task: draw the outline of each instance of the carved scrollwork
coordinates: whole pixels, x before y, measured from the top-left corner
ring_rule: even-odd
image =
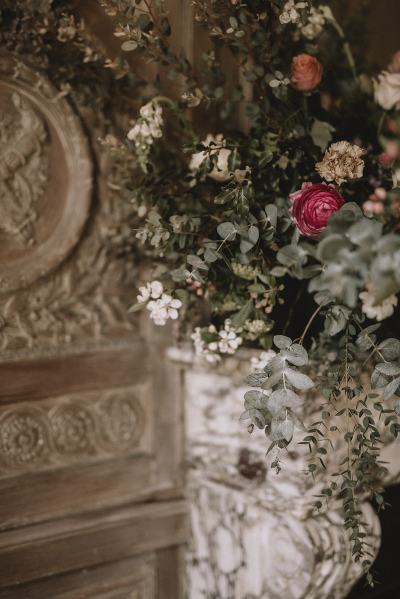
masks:
[[[55,398],[36,402],[34,408],[22,403],[0,410],[0,474],[5,475],[16,469],[39,470],[53,467],[57,465],[68,465],[84,458],[90,459],[100,457],[105,458],[120,454],[131,455],[139,449],[142,452],[147,450],[146,431],[150,423],[143,406],[135,396],[136,388],[130,387],[100,393],[92,392],[72,396]]]

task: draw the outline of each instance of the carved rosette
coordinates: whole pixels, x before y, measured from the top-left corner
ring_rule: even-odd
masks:
[[[0,120],[0,257],[0,291],[4,293],[17,290],[27,286],[58,266],[71,251],[78,241],[89,213],[92,187],[91,162],[88,145],[77,116],[68,103],[51,85],[46,78],[29,68],[17,58],[8,54],[0,54],[0,101],[2,108]]]
[[[99,393],[91,392],[35,402],[35,407],[30,407],[25,401],[14,406],[0,409],[0,475],[7,476],[15,470],[39,470],[81,462],[85,457],[88,461],[93,458],[109,458],[118,455],[132,455],[138,452],[145,453],[151,452],[148,441],[148,430],[150,423],[145,416],[145,412],[136,394],[141,397],[146,394],[144,388],[129,387]]]
[[[55,447],[61,455],[78,456],[93,453],[95,446],[95,420],[94,416],[89,408],[75,401],[57,407],[49,413],[49,418],[53,435]]]
[[[144,425],[144,413],[139,401],[134,397],[120,397],[111,395],[103,400],[101,406],[102,416],[102,433],[107,447],[123,450],[128,447],[135,446],[143,431]]]
[[[47,461],[49,450],[49,433],[45,417],[40,410],[24,406],[19,409],[12,411],[8,410],[0,417],[0,436],[1,460],[7,465],[12,467],[21,468],[34,466],[38,463]]]

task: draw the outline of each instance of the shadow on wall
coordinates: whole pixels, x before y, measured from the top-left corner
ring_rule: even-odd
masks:
[[[400,13],[400,0],[333,0],[326,3],[332,6],[336,13],[345,18],[350,18],[356,14],[361,16],[361,27],[366,26],[367,31],[360,31],[360,35],[364,38],[367,52],[367,62],[372,65],[383,68],[387,65],[389,59],[396,50],[400,49],[400,37],[399,33]],[[363,19],[365,15],[366,20]]]

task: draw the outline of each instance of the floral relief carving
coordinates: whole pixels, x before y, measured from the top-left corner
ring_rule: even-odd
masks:
[[[34,224],[38,216],[35,207],[36,202],[43,194],[48,178],[48,161],[45,155],[45,145],[47,134],[44,121],[27,101],[19,94],[15,92],[11,94],[11,106],[16,114],[6,110],[0,117],[0,139],[2,150],[0,158],[0,180],[2,184],[0,192],[0,231],[3,235],[15,237],[20,243],[31,244],[35,242]]]
[[[49,449],[49,433],[46,420],[40,410],[23,406],[17,410],[13,411],[6,411],[1,418],[0,425],[0,435],[1,461],[5,464],[14,467],[23,467],[27,465],[35,465],[39,462],[46,460]]]
[[[46,469],[56,465],[71,464],[83,458],[111,457],[122,453],[129,455],[138,451],[148,451],[147,432],[149,424],[145,411],[136,395],[143,396],[143,390],[136,387],[129,387],[100,393],[92,392],[36,402],[35,407],[31,407],[23,402],[11,408],[0,409],[0,475],[6,475],[13,470]]]
[[[86,111],[91,140],[83,132],[79,118],[66,99],[55,90],[46,78],[9,54],[0,54],[0,98],[7,108],[0,122],[0,138],[3,142],[0,154],[0,279],[0,346],[2,357],[7,359],[17,352],[35,348],[56,350],[60,345],[85,342],[129,334],[136,328],[126,310],[131,302],[130,294],[133,289],[135,273],[125,256],[130,249],[130,238],[133,234],[130,222],[132,207],[121,195],[119,167],[95,141],[102,133],[102,122]],[[97,179],[92,182],[93,162],[98,162]],[[92,138],[94,151],[88,148]],[[95,202],[91,201],[94,190]]]

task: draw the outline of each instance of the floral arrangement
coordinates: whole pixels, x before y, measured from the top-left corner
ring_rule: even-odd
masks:
[[[341,469],[327,482],[314,506],[319,510],[331,496],[342,499],[346,527],[350,530],[355,559],[361,562],[371,583],[371,556],[358,506],[358,497],[371,493],[380,507],[385,505],[381,492],[385,468],[380,459],[383,431],[395,437],[399,432],[400,336],[398,297],[400,286],[400,52],[390,59],[384,72],[369,69],[356,34],[353,43],[351,22],[345,34],[332,5],[290,0],[192,0],[195,24],[208,33],[209,43],[201,55],[201,64],[191,65],[183,49],[174,50],[168,13],[163,1],[99,0],[99,4],[118,22],[114,34],[121,43],[121,57],[104,61],[99,50],[90,44],[69,3],[57,1],[52,28],[46,16],[49,2],[43,0],[44,9],[33,16],[38,35],[27,32],[21,47],[52,62],[54,47],[71,48],[89,74],[76,86],[93,104],[111,101],[102,84],[93,95],[90,82],[99,81],[101,68],[107,68],[107,89],[118,89],[118,102],[132,104],[132,123],[125,129],[123,142],[107,134],[100,144],[124,160],[123,195],[130,194],[136,222],[136,243],[147,264],[148,278],[141,286],[132,311],[145,310],[156,326],[178,321],[182,335],[191,338],[197,354],[213,365],[245,346],[255,350],[242,419],[266,433],[273,468],[280,469],[280,457],[293,442],[294,431],[304,429],[301,417],[304,394],[314,388],[323,399],[320,416],[304,434],[303,444],[310,448],[309,476],[322,476],[332,434],[339,431],[349,451]],[[73,71],[63,59],[53,77],[63,93],[69,95]],[[154,78],[146,81],[129,65],[146,61],[159,65]],[[131,92],[144,99],[136,114]],[[239,76],[236,84],[228,75],[234,68]],[[7,20],[12,2],[2,16]]]
[[[371,560],[357,506],[357,494],[373,493],[379,506],[385,505],[380,491],[385,469],[379,459],[381,419],[394,437],[398,432],[397,414],[400,410],[400,339],[398,296],[400,289],[400,51],[393,57],[384,72],[370,72],[349,42],[330,5],[291,0],[192,0],[195,22],[209,33],[210,48],[202,54],[201,69],[190,64],[183,51],[175,54],[169,43],[170,27],[164,3],[160,0],[135,7],[132,2],[102,2],[106,9],[119,15],[121,21],[115,33],[122,40],[122,51],[136,52],[156,63],[181,90],[179,97],[164,93],[161,75],[128,133],[126,142],[136,158],[137,168],[132,193],[139,220],[137,238],[150,262],[150,282],[142,286],[133,310],[146,309],[157,326],[177,319],[183,333],[191,336],[196,353],[212,364],[246,346],[263,351],[253,358],[254,371],[246,382],[254,388],[246,394],[243,418],[266,433],[274,456],[272,465],[279,470],[279,455],[291,444],[295,428],[303,428],[298,412],[302,393],[314,387],[325,399],[320,419],[304,439],[310,450],[309,475],[323,468],[330,432],[324,421],[335,416],[347,416],[348,424],[342,435],[350,450],[342,469],[324,489],[321,498],[342,497],[346,527],[350,529],[355,558],[369,571]],[[226,47],[230,52],[242,83],[233,87],[226,76]]]

